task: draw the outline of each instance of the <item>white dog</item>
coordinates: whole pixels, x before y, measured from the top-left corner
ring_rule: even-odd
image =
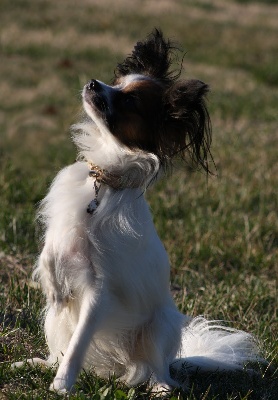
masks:
[[[173,301],[169,288],[169,263],[167,254],[156,232],[149,209],[143,195],[146,188],[158,178],[176,155],[184,157],[189,155],[193,162],[207,170],[210,140],[210,122],[204,99],[208,86],[199,80],[179,80],[179,75],[169,71],[173,49],[170,42],[164,39],[160,31],[156,30],[143,42],[138,42],[132,53],[116,70],[114,84],[110,86],[93,79],[83,88],[83,104],[87,114],[84,121],[74,127],[74,140],[80,151],[79,161],[63,170],[58,174],[41,206],[40,216],[45,225],[45,244],[35,271],[46,296],[45,332],[50,355],[47,361],[36,359],[30,361],[52,365],[58,361],[59,367],[51,388],[60,391],[71,391],[81,369],[92,367],[99,376],[108,377],[112,374],[131,386],[149,380],[157,389],[175,387],[181,384],[169,371],[170,366],[178,372],[184,363],[207,370],[220,368],[230,370],[241,368],[246,362],[259,359],[253,337],[246,333],[224,328],[201,317],[192,320],[179,312]]]

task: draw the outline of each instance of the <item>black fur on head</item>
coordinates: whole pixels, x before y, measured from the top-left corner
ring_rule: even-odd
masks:
[[[180,72],[170,70],[175,48],[169,40],[165,40],[160,30],[156,29],[145,41],[136,43],[131,55],[118,65],[115,72],[116,82],[125,76],[131,74],[141,74],[153,79],[157,85],[154,89],[151,103],[153,110],[149,110],[150,117],[146,118],[146,126],[145,133],[140,135],[140,140],[134,142],[134,146],[157,154],[161,161],[162,165],[167,166],[177,154],[185,160],[189,156],[194,166],[199,166],[209,173],[208,158],[212,158],[210,153],[211,135],[211,129],[210,120],[205,101],[205,96],[209,90],[208,85],[196,79],[188,80],[179,79]],[[129,146],[134,147],[130,141]],[[147,136],[142,140],[143,135]],[[155,100],[159,97],[159,101]]]
[[[209,90],[208,85],[199,80],[193,79],[189,80],[179,80],[172,84],[165,93],[164,100],[165,118],[161,138],[163,144],[162,148],[169,149],[165,152],[172,158],[176,155],[180,155],[185,160],[189,154],[193,165],[202,167],[207,172],[209,173],[208,158],[212,158],[210,153],[211,137],[211,125],[209,115],[204,98]]]
[[[136,44],[131,54],[121,63],[116,67],[115,74],[116,79],[131,74],[140,74],[154,78],[165,84],[169,84],[180,75],[181,72],[169,71],[172,61],[173,51],[177,49],[169,40],[165,40],[161,31],[155,28],[151,35],[149,35],[145,41],[141,41]]]

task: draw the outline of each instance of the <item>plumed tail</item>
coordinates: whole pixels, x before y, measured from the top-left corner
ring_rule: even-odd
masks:
[[[178,373],[185,369],[189,372],[199,369],[204,372],[211,371],[234,371],[242,369],[250,363],[267,362],[261,357],[257,343],[253,336],[245,332],[225,327],[218,321],[208,321],[202,317],[196,317],[187,326],[183,328],[182,337],[182,341],[180,353],[175,361],[171,364],[171,368]]]

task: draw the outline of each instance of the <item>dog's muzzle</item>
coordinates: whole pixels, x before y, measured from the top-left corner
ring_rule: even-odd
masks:
[[[83,93],[83,97],[86,102],[92,107],[103,115],[107,115],[106,114],[109,108],[108,105],[107,95],[105,87],[106,85],[94,79],[92,79],[84,86]]]

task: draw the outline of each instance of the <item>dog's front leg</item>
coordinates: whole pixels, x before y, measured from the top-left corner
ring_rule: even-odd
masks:
[[[80,314],[78,322],[58,370],[53,382],[50,387],[51,390],[55,390],[59,392],[66,392],[71,390],[82,367],[83,361],[91,340],[99,325],[106,307],[103,294],[96,295],[90,291],[83,293],[82,302],[80,308]]]

